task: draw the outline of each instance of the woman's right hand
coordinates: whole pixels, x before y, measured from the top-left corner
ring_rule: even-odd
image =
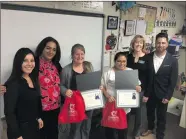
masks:
[[[23,139],[21,135],[19,138],[16,139]]]
[[[72,90],[68,89],[65,94],[67,97],[71,97],[73,93]]]
[[[115,101],[115,98],[112,96],[111,95],[108,99],[109,102],[111,102]]]

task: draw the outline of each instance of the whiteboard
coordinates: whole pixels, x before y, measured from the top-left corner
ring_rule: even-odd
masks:
[[[103,17],[94,17],[75,15],[62,14],[52,13],[36,12],[32,11],[12,10],[8,9],[1,9],[1,83],[5,82],[9,76],[12,69],[13,59],[16,52],[19,48],[24,47],[28,47],[34,51],[39,43],[42,39],[48,36],[54,37],[59,43],[61,48],[61,58],[60,62],[63,67],[71,62],[71,48],[74,44],[79,43],[85,46],[85,60],[92,62],[95,71],[101,70],[102,64],[102,55],[103,45],[102,47],[103,39]],[[3,115],[4,108],[1,102],[1,118]],[[2,103],[3,98],[1,98]]]

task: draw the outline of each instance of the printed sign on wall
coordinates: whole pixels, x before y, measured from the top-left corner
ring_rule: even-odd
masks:
[[[176,13],[175,9],[170,8],[166,7],[163,7],[163,6],[159,8],[158,9],[156,23],[156,27],[165,27],[169,28],[168,27],[172,28],[176,27]]]

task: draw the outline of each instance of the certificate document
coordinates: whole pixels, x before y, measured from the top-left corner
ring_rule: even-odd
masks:
[[[117,90],[117,97],[116,101],[117,103],[117,107],[131,107],[129,108],[135,107],[139,107],[139,98],[140,100],[139,95],[139,93],[135,91],[137,90]]]
[[[87,110],[91,110],[96,109],[103,108],[104,104],[103,95],[100,89],[93,89],[95,90],[83,91],[82,90],[81,94],[84,100],[85,104],[86,111]]]

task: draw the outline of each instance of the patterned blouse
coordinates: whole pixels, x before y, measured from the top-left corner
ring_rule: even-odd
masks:
[[[60,104],[60,79],[59,74],[56,67],[55,66],[52,62],[45,61],[44,59],[40,58],[39,78],[41,92],[42,98],[42,108],[44,111],[48,111],[53,110],[59,108]]]

